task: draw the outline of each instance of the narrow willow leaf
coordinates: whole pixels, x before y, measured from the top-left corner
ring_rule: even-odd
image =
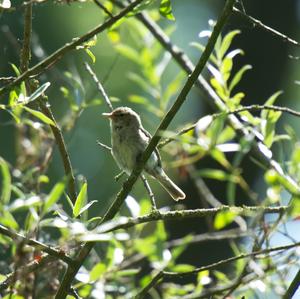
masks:
[[[41,112],[36,110],[31,109],[25,106],[24,105],[24,109],[31,114],[39,119],[43,122],[49,125],[51,125],[55,127],[56,126],[54,122],[48,117]]]
[[[2,180],[0,192],[0,202],[4,204],[4,205],[8,203],[10,201],[11,193],[11,177],[8,164],[7,163],[4,159],[0,157],[0,165]]]
[[[230,83],[229,88],[230,93],[238,83],[239,83],[243,76],[246,71],[252,69],[252,66],[250,65],[246,65],[244,66],[235,74]]]
[[[43,207],[43,213],[46,213],[59,199],[63,193],[65,188],[65,184],[67,184],[63,181],[58,183],[53,187],[53,188],[48,196],[45,201],[45,203]]]
[[[33,93],[32,93],[30,97],[24,99],[24,101],[16,103],[18,104],[16,105],[21,104],[27,104],[34,101],[35,100],[43,94],[51,84],[50,82],[47,82],[45,83],[41,86]]]
[[[115,48],[121,55],[138,64],[138,66],[141,62],[140,59],[140,55],[135,49],[124,44],[117,44]]]
[[[17,76],[20,76],[20,71],[15,64],[11,63],[11,66],[13,70]]]
[[[86,204],[86,205],[82,207],[79,213],[79,216],[81,214],[90,208],[93,204],[97,202],[97,200],[94,200],[90,202]]]
[[[87,190],[87,183],[85,182],[82,187],[76,199],[73,210],[73,215],[74,217],[78,217],[80,214],[80,212],[84,205],[86,200]]]
[[[93,64],[96,62],[96,58],[92,51],[91,50],[87,48],[86,50],[85,48],[85,51],[91,59],[93,63]]]
[[[276,92],[270,96],[267,100],[264,105],[270,106],[268,105],[273,105],[277,99],[283,92],[284,91],[280,90]],[[262,110],[261,114],[261,118],[265,120],[270,112],[269,110]]]
[[[238,30],[234,30],[225,35],[225,36],[222,40],[220,48],[217,54],[219,59],[222,60],[223,58],[230,46],[234,37],[241,32]]]

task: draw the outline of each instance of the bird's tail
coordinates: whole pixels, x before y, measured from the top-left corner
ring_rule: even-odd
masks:
[[[184,192],[168,177],[166,173],[163,170],[158,173],[155,174],[155,177],[164,188],[170,195],[175,201],[177,201],[185,199],[186,196]]]

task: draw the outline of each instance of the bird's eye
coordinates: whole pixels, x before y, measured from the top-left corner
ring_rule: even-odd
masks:
[[[118,115],[121,117],[123,117],[125,115],[122,113]]]

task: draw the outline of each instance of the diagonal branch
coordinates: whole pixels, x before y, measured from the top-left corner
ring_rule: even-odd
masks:
[[[234,7],[233,10],[234,13],[238,15],[243,17],[246,20],[255,26],[267,32],[272,34],[272,35],[277,37],[283,41],[288,43],[294,46],[300,47],[300,43],[296,41],[276,30],[264,24],[259,20],[252,17],[243,12],[237,8]]]
[[[142,171],[143,167],[160,140],[161,139],[160,132],[166,129],[186,99],[186,97],[206,64],[222,29],[226,23],[232,11],[235,0],[227,0],[215,26],[211,36],[209,39],[205,49],[199,60],[199,61],[193,72],[189,77],[175,102],[162,121],[142,156],[140,162],[136,166],[129,178],[125,181],[121,190],[118,194],[115,200],[104,216],[101,222],[105,222],[113,218],[119,210],[125,199],[131,190]],[[56,299],[60,299],[65,298],[73,280],[83,262],[95,244],[94,242],[84,244],[77,257],[77,262],[76,266],[68,267],[67,271],[64,276],[63,280],[56,296]]]
[[[41,242],[37,241],[33,239],[29,239],[24,236],[5,227],[0,224],[0,234],[4,235],[14,240],[16,240],[20,241],[25,244],[33,247],[46,253],[63,261],[68,264],[72,264],[73,260],[61,250],[57,250]]]

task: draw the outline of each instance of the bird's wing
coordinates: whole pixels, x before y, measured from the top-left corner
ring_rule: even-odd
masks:
[[[158,166],[160,167],[162,166],[160,153],[159,152],[157,148],[155,147],[154,151],[158,159]],[[140,129],[143,134],[150,139],[149,140],[149,142],[152,137],[150,133],[145,129],[142,126]]]

